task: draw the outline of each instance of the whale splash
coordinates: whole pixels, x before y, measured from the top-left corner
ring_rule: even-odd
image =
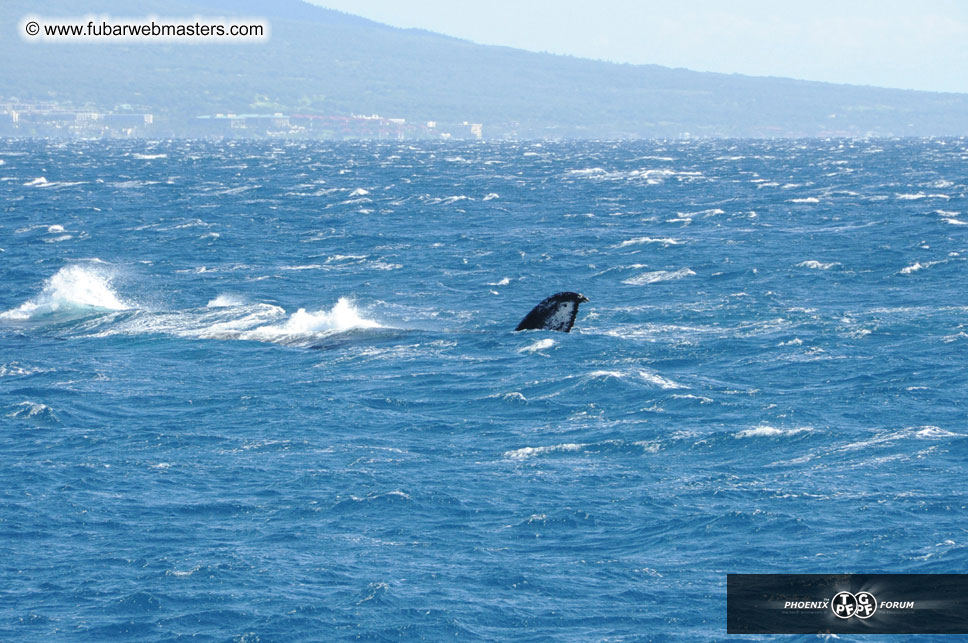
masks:
[[[112,287],[112,271],[110,267],[99,265],[71,265],[63,268],[46,280],[40,293],[15,308],[0,313],[0,320],[10,323],[59,324],[72,321],[69,333],[87,336],[144,335],[166,335],[194,339],[245,340],[293,345],[309,345],[321,338],[353,330],[384,328],[380,323],[367,317],[349,298],[340,297],[331,308],[314,311],[300,308],[291,314],[281,307],[266,303],[252,303],[234,295],[218,295],[203,307],[184,310],[146,310],[119,295]]]
[[[0,313],[0,319],[23,321],[56,315],[75,316],[107,311],[118,311],[130,309],[132,305],[119,297],[111,287],[111,275],[105,270],[98,267],[81,265],[72,265],[61,268],[56,274],[47,279],[41,292],[16,308]]]

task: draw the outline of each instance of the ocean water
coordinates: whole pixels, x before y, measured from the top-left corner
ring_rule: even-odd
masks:
[[[968,354],[968,143],[965,139],[471,144],[227,142],[0,142],[0,641],[610,640],[724,639],[726,573],[963,572],[968,567],[966,377]],[[571,334],[511,330],[536,302],[562,289],[587,295]]]

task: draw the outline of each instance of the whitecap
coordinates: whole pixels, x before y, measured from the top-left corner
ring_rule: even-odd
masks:
[[[45,404],[29,401],[25,401],[16,405],[16,410],[8,414],[7,417],[16,419],[43,420],[52,420],[56,421],[57,417],[52,408]]]
[[[432,200],[431,203],[437,205],[449,205],[460,201],[467,200],[471,198],[464,195],[456,195],[452,196],[439,198]]]
[[[808,260],[795,264],[799,267],[804,267],[817,270],[828,270],[841,264],[834,262],[826,263],[815,260]]]
[[[79,265],[71,265],[60,269],[55,275],[47,279],[40,294],[17,307],[0,314],[0,319],[25,320],[64,311],[103,310],[125,310],[132,307],[120,298],[111,287],[111,277],[99,268]]]
[[[177,230],[198,227],[210,227],[214,225],[197,218],[195,218],[186,222],[167,228],[158,228],[162,231]]]
[[[638,373],[639,377],[645,381],[658,387],[664,389],[675,389],[688,388],[672,380],[668,379],[648,370],[640,369]]]
[[[929,199],[938,199],[949,200],[951,197],[945,194],[927,194],[923,192],[919,192],[917,193],[905,193],[896,195],[897,200],[919,200],[928,198]]]
[[[630,285],[644,285],[679,279],[697,274],[692,270],[688,268],[684,268],[673,271],[667,271],[663,270],[643,273],[635,277],[623,280],[623,283]]]
[[[548,453],[559,452],[574,452],[579,451],[589,445],[586,444],[573,443],[566,443],[551,446],[533,447],[525,447],[505,452],[504,456],[510,459],[521,460]]]
[[[544,338],[524,347],[519,348],[517,352],[522,353],[526,352],[528,353],[532,353],[549,348],[555,344],[555,340],[548,338]]]
[[[694,218],[700,216],[707,218],[720,215],[725,214],[725,211],[719,208],[712,208],[693,212],[677,212],[677,218],[667,220],[671,222],[679,222],[686,221],[690,222]]]
[[[683,242],[673,238],[661,238],[641,237],[637,237],[622,242],[615,247],[626,247],[636,245],[658,243],[665,245],[679,245]]]
[[[920,439],[940,439],[952,437],[959,437],[960,434],[946,430],[936,426],[929,426],[920,427],[915,433],[915,436]]]
[[[262,326],[239,333],[239,339],[265,341],[291,341],[319,335],[361,328],[378,328],[383,327],[378,322],[363,317],[360,312],[348,298],[343,297],[338,300],[331,310],[310,312],[300,308],[282,323]]]
[[[624,378],[628,375],[622,371],[610,370],[596,370],[588,373],[588,377],[593,379],[616,378],[620,379]]]
[[[208,302],[206,306],[210,308],[232,307],[242,305],[246,302],[240,297],[235,295],[225,294],[221,294]]]
[[[327,257],[326,263],[341,261],[350,261],[350,260],[358,262],[365,260],[368,257],[365,255],[345,255],[338,254]]]
[[[926,268],[942,263],[942,261],[930,261],[923,263],[917,262],[904,268],[900,270],[900,274],[908,275]]]
[[[34,375],[35,374],[48,372],[46,369],[38,368],[37,367],[23,366],[16,362],[12,362],[8,364],[0,364],[0,377],[18,377]]]
[[[324,270],[329,269],[329,267],[321,264],[302,264],[304,265],[284,266],[280,267],[281,270],[292,271],[317,270]]]
[[[189,577],[199,570],[201,566],[196,566],[189,570],[166,570],[166,575],[178,577]]]
[[[672,397],[674,399],[682,399],[697,400],[702,405],[713,403],[714,401],[713,399],[705,396],[699,396],[691,394],[673,394]]]
[[[737,432],[734,437],[738,438],[755,437],[770,437],[794,435],[803,432],[808,432],[813,431],[813,427],[801,427],[784,429],[775,427],[768,425],[759,425],[759,426]]]

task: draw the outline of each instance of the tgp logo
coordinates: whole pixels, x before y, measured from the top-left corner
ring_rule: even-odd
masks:
[[[842,619],[847,619],[852,617],[856,617],[862,619],[867,619],[875,613],[877,606],[876,598],[871,593],[862,591],[855,594],[844,591],[835,595],[831,603],[831,608],[835,616]]]

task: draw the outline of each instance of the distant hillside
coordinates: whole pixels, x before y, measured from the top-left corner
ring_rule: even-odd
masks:
[[[553,137],[756,136],[889,135],[968,135],[968,95],[905,91],[790,80],[695,72],[650,65],[623,65],[481,45],[424,31],[399,29],[292,0],[232,2],[228,0],[146,0],[137,4],[121,0],[85,0],[82,13],[128,17],[154,15],[169,17],[232,15],[265,17],[271,24],[271,39],[265,44],[231,45],[30,44],[15,36],[21,16],[32,13],[48,17],[77,16],[79,5],[68,0],[55,0],[39,5],[29,0],[5,0],[0,8],[7,35],[0,42],[0,96],[87,103],[107,110],[118,104],[136,104],[155,114],[155,124],[163,132],[178,135],[181,124],[199,115],[223,112],[276,112],[326,115],[373,114],[416,121],[483,122],[485,135]]]

